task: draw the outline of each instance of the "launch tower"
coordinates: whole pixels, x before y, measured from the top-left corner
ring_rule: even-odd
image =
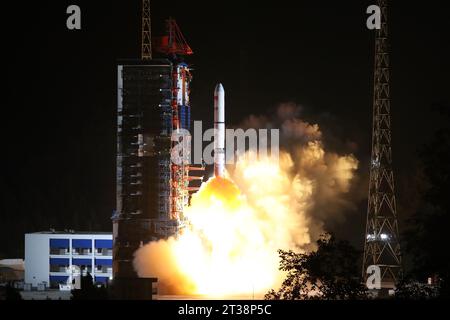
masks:
[[[189,66],[181,58],[192,53],[173,18],[166,21],[166,34],[152,42],[149,0],[142,0],[142,36],[141,59],[120,61],[117,67],[117,137],[116,208],[113,218],[113,237],[114,241],[113,262],[114,290],[116,297],[123,299],[142,299],[151,298],[151,279],[139,278],[133,267],[134,252],[150,241],[176,236],[184,224],[183,211],[189,200],[189,192],[196,189],[188,185],[193,178],[189,176],[189,168],[197,169],[185,162],[174,164],[171,160],[171,154],[174,144],[171,140],[172,133],[184,129],[190,129],[190,116],[189,87],[192,78]],[[153,49],[160,57],[153,57]]]

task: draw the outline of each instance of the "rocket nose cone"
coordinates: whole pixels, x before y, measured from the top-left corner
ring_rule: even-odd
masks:
[[[220,83],[219,82],[216,86],[214,91],[216,92],[214,93],[223,92],[224,92],[224,88],[222,84]]]

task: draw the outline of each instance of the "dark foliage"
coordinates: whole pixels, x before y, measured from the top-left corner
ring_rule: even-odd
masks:
[[[365,287],[360,283],[359,278],[354,276],[359,274],[358,259],[361,254],[346,241],[339,241],[330,235],[324,235],[317,242],[318,247],[317,251],[309,253],[296,253],[292,251],[287,251],[279,250],[280,260],[280,270],[288,272],[286,278],[278,291],[272,290],[266,294],[265,299],[287,299],[291,300],[302,299],[327,299],[331,300],[342,299],[359,299],[366,298],[366,294]]]
[[[439,293],[439,287],[422,283],[411,279],[404,279],[398,283],[395,292],[395,298],[402,300],[417,300],[430,299],[438,297]]]
[[[108,300],[108,292],[106,288],[102,286],[98,287],[94,285],[92,276],[88,272],[87,275],[81,277],[81,289],[76,289],[72,290],[72,300]]]
[[[439,105],[439,109],[441,116],[442,124],[433,137],[419,152],[426,180],[427,188],[423,193],[423,203],[408,223],[409,227],[404,235],[406,243],[406,253],[411,255],[413,263],[412,274],[417,280],[424,281],[429,277],[435,276],[439,279],[440,297],[450,297],[450,256],[448,230],[450,223],[450,106]]]
[[[5,288],[5,299],[8,300],[22,300],[22,298],[20,294],[18,289],[16,289],[11,285],[13,284],[8,283]]]

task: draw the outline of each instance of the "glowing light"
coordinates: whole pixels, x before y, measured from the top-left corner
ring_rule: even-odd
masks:
[[[213,177],[203,184],[198,192],[192,197],[190,206],[183,211],[189,223],[178,237],[149,244],[136,251],[134,265],[140,277],[158,277],[158,292],[165,294],[204,295],[208,297],[242,296],[248,299],[254,295],[260,299],[270,288],[278,288],[285,276],[279,269],[278,249],[299,251],[314,250],[314,242],[323,232],[323,218],[331,212],[335,214],[344,202],[339,195],[348,191],[358,163],[352,156],[341,156],[325,151],[320,141],[315,140],[299,146],[291,152],[280,151],[278,163],[269,158],[255,160],[251,157],[241,157],[225,178]],[[288,123],[295,134],[312,131],[310,136],[320,138],[317,128],[300,123]],[[319,203],[321,207],[321,218],[313,217]]]
[[[386,234],[383,233],[381,234],[380,235],[381,240],[388,240],[389,238],[390,237]]]
[[[372,234],[368,234],[366,238],[368,239],[366,240],[372,241],[376,239],[376,236]]]

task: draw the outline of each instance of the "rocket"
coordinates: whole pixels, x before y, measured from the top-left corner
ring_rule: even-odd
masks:
[[[220,83],[216,85],[214,92],[214,158],[214,175],[217,177],[224,177],[225,161],[225,92],[223,87]]]

